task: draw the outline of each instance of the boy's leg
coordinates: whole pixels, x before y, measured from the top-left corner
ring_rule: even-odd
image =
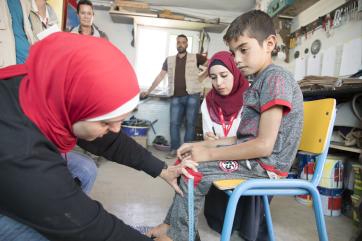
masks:
[[[6,216],[0,214],[0,240],[23,241],[48,241],[48,239],[44,237],[35,230],[30,227],[20,223]]]
[[[75,180],[79,180],[80,184],[81,187],[84,192],[88,194],[91,190],[94,184],[97,174],[97,167],[95,163],[91,158],[86,155],[80,153],[74,152],[69,152],[66,154],[67,166],[72,176]]]
[[[219,167],[219,161],[200,163],[198,170],[203,173],[203,177],[200,183],[194,188],[195,223],[195,230],[197,230],[198,220],[198,216],[204,204],[204,199],[211,186],[213,181],[221,179],[246,178],[267,178],[267,174],[256,162],[252,164],[252,170],[248,169],[244,161],[232,162],[229,169],[223,166],[223,168]],[[188,221],[187,184],[183,179],[180,183],[180,187],[184,194],[184,198],[176,193],[173,203],[169,211],[168,216],[165,221],[169,221],[170,227],[167,234],[173,241],[183,241],[188,240]]]

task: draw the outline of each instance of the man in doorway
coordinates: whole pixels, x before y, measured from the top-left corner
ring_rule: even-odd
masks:
[[[107,39],[108,41],[108,38],[106,34],[102,31],[97,28],[93,23],[94,17],[94,8],[92,2],[88,0],[81,0],[78,2],[77,9],[77,13],[79,18],[80,24],[80,25],[72,29],[71,32],[85,35],[89,35],[97,37],[101,37]]]
[[[168,93],[171,97],[170,112],[170,125],[171,147],[171,152],[165,157],[170,159],[176,157],[176,151],[180,146],[180,130],[181,124],[185,116],[186,126],[184,142],[190,142],[194,140],[195,136],[195,127],[197,116],[199,110],[200,94],[202,90],[201,82],[199,80],[199,71],[198,66],[207,64],[207,58],[199,54],[195,54],[187,53],[188,41],[187,37],[182,34],[177,36],[177,55],[167,57],[163,64],[161,72],[157,76],[148,90],[141,93],[141,98],[147,97],[159,84],[164,78],[167,73],[168,75]]]

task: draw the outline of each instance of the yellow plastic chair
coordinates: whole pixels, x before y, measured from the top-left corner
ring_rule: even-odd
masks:
[[[299,149],[301,151],[312,153],[317,155],[315,172],[311,181],[296,179],[283,179],[279,180],[263,179],[251,179],[245,180],[241,179],[225,180],[218,180],[213,183],[218,189],[223,190],[229,195],[229,200],[225,216],[221,237],[221,241],[229,241],[231,233],[237,204],[240,196],[262,196],[264,206],[269,238],[271,241],[275,240],[269,204],[268,199],[268,195],[279,196],[289,196],[309,194],[312,195],[312,199],[319,239],[323,241],[327,241],[328,239],[321,201],[320,195],[317,188],[319,182],[323,171],[323,167],[327,156],[336,113],[336,103],[335,99],[323,99],[319,100],[304,102],[304,124],[302,133],[301,142]]]

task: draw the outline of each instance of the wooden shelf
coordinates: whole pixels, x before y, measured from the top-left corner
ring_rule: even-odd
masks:
[[[353,95],[354,94],[361,93],[362,91],[362,86],[360,85],[356,85],[356,86],[349,87],[351,86],[346,87],[346,86],[339,87],[332,89],[311,90],[302,90],[303,94],[303,97],[320,97],[327,98],[332,97],[330,98],[343,97],[347,97],[351,98]]]
[[[331,142],[330,147],[330,148],[346,151],[350,152],[359,153],[361,154],[362,153],[362,149],[355,147],[350,147],[339,144],[341,143]]]
[[[140,25],[157,27],[168,28],[189,30],[193,30],[200,31],[204,29],[206,32],[220,33],[228,26],[226,23],[221,23],[217,24],[200,22],[193,21],[179,20],[163,18],[158,18],[156,14],[142,13],[134,13],[130,14],[122,13],[118,11],[114,10],[110,10],[109,13],[111,16],[113,22],[120,23],[132,24]]]

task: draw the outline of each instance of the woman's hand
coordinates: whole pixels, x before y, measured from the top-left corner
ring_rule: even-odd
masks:
[[[168,184],[172,186],[176,192],[182,196],[183,196],[183,193],[179,187],[177,183],[177,178],[182,174],[188,177],[188,178],[192,178],[192,175],[191,175],[187,172],[186,167],[190,168],[195,171],[197,172],[197,168],[198,164],[191,160],[184,160],[178,165],[174,166],[170,166],[166,169],[163,169],[160,175],[161,178],[165,180]]]

